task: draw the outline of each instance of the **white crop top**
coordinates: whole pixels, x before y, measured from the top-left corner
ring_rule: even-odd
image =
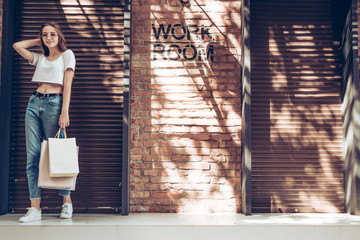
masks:
[[[64,74],[67,69],[70,68],[75,72],[75,66],[76,62],[74,53],[69,49],[64,52],[55,60],[51,61],[47,60],[44,54],[33,53],[34,57],[33,63],[29,62],[32,65],[36,66],[36,68],[32,80],[34,82],[38,82],[53,83],[63,85]]]

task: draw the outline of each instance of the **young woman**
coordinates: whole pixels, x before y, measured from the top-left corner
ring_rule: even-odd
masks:
[[[38,87],[33,93],[29,100],[26,111],[25,118],[26,147],[27,153],[27,176],[30,196],[31,206],[26,214],[20,218],[19,222],[28,222],[41,220],[41,210],[40,206],[41,190],[38,186],[38,176],[39,168],[40,148],[42,140],[50,137],[54,137],[57,132],[59,127],[63,129],[70,125],[69,114],[69,107],[71,94],[71,90],[75,67],[75,57],[72,51],[67,49],[64,36],[58,24],[50,22],[42,25],[39,34],[39,38],[17,42],[13,44],[14,49],[32,65],[36,66],[32,81],[37,83]],[[71,218],[73,209],[69,190],[59,190],[59,195],[63,197],[63,203],[60,218]],[[42,54],[35,53],[27,49],[34,46],[41,46]]]

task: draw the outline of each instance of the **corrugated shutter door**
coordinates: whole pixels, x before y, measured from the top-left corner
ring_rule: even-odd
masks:
[[[76,188],[72,195],[75,212],[119,212],[121,205],[121,171],[122,137],[122,116],[123,94],[122,82],[123,72],[123,28],[124,6],[123,1],[81,1],[70,0],[56,1],[39,1],[17,0],[15,10],[15,41],[36,38],[41,24],[50,20],[60,24],[64,32],[67,42],[67,47],[75,52],[77,63],[73,85],[70,109],[70,117],[71,125],[68,129],[68,136],[76,137],[80,150],[80,172]],[[26,155],[24,131],[24,118],[27,102],[32,92],[36,89],[36,85],[30,82],[34,69],[25,60],[15,53],[14,66],[12,124],[12,130],[10,205],[13,212],[22,212],[29,206],[28,191],[26,176]],[[55,190],[44,190],[42,194],[42,206],[45,212],[58,212],[62,201]],[[41,51],[38,47],[35,51]]]
[[[251,31],[252,127],[252,212],[344,212],[342,136],[341,89],[341,56],[339,39],[335,39],[332,14],[331,0],[251,0]]]

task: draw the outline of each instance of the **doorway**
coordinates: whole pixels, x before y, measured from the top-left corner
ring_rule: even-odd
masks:
[[[71,194],[75,207],[74,211],[80,213],[117,213],[121,211],[122,177],[123,93],[124,27],[124,1],[97,1],[93,2],[77,1],[40,1],[16,0],[14,8],[15,13],[14,26],[14,41],[36,38],[41,24],[50,20],[59,23],[63,30],[67,41],[67,47],[75,53],[77,62],[73,84],[70,111],[70,117],[71,125],[67,131],[69,136],[75,137],[80,148],[79,156],[80,172],[77,181],[76,190]],[[14,57],[13,72],[11,127],[10,180],[9,203],[10,212],[17,213],[25,212],[29,204],[26,174],[26,157],[24,131],[24,117],[27,101],[36,86],[30,82],[34,69],[25,60],[15,53]],[[61,201],[55,190],[42,190],[42,208],[44,213],[59,213],[61,205]],[[34,48],[33,51],[40,52],[39,48]]]
[[[344,185],[342,113],[341,109],[342,97],[342,77],[343,59],[341,43],[341,29],[345,21],[345,16],[338,7],[337,1],[327,0],[312,1],[308,0],[251,0],[251,7],[251,95],[252,169],[251,184],[252,212],[270,213],[305,212],[344,212]]]

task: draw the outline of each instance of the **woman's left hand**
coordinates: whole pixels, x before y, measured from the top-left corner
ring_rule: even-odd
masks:
[[[60,116],[59,121],[58,123],[60,128],[63,129],[69,126],[70,125],[69,114],[66,112],[62,112]]]

